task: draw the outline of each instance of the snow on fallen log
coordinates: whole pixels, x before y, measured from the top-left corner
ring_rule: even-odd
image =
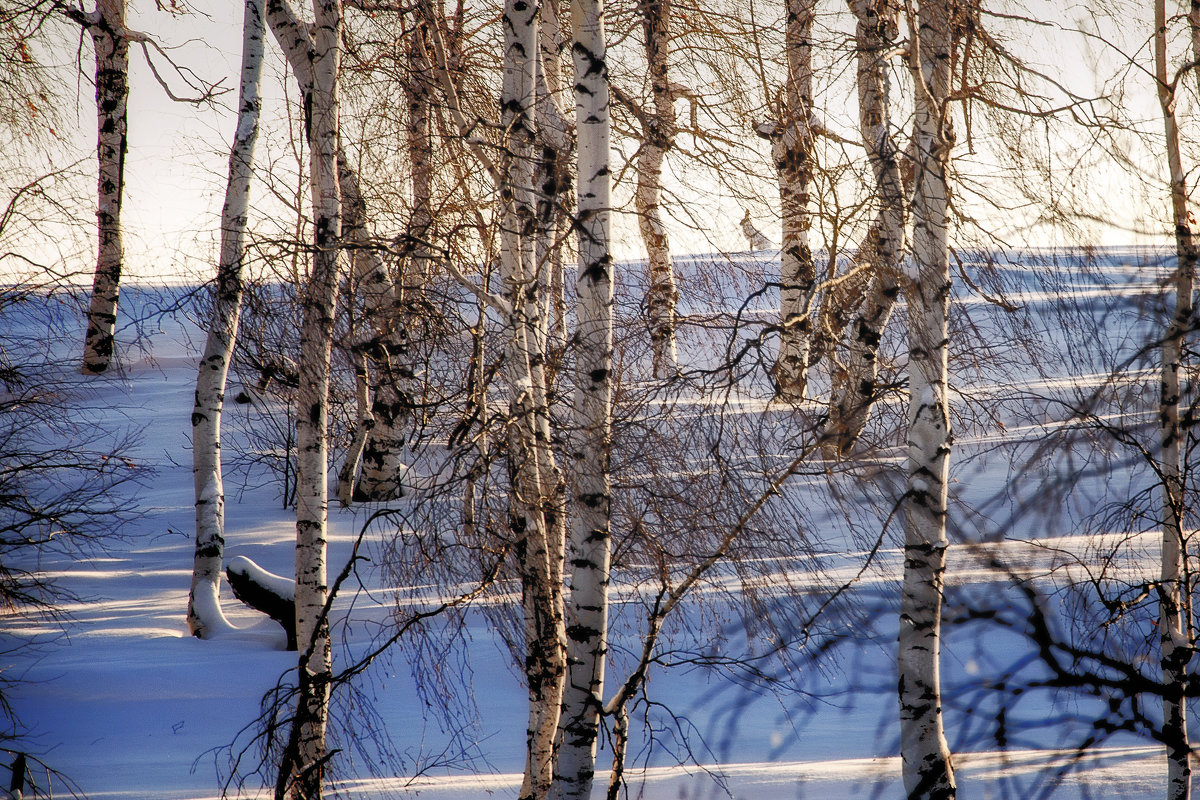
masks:
[[[226,568],[227,581],[235,597],[244,604],[267,615],[283,627],[287,636],[287,650],[294,651],[298,650],[295,617],[295,581],[267,571],[247,557],[239,556],[230,560]]]

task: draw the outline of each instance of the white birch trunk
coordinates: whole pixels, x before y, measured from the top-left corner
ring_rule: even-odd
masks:
[[[801,400],[805,397],[812,326],[810,313],[816,276],[808,235],[811,222],[808,211],[809,187],[812,177],[813,140],[810,122],[812,113],[812,32],[815,13],[814,0],[786,0],[785,49],[788,71],[785,87],[784,125],[771,137],[773,158],[778,176],[781,202],[782,230],[780,289],[781,313],[781,337],[774,373],[778,395],[791,400]]]
[[[576,121],[578,145],[577,188],[579,263],[577,282],[576,380],[575,413],[578,432],[574,454],[574,514],[569,549],[571,572],[567,612],[567,678],[563,696],[560,745],[555,772],[555,798],[585,800],[590,797],[594,777],[607,648],[611,493],[609,470],[611,443],[611,376],[613,344],[613,286],[610,247],[610,118],[603,8],[600,0],[574,0],[572,7],[576,85]]]
[[[640,152],[636,162],[637,184],[634,197],[640,232],[648,254],[648,291],[646,300],[648,312],[653,375],[658,378],[673,377],[677,372],[676,311],[678,296],[671,260],[668,237],[661,211],[662,171],[666,154],[673,146],[677,128],[673,94],[668,75],[671,12],[670,0],[640,0],[646,54],[651,83],[653,110],[646,114]]]
[[[407,232],[401,241],[400,283],[394,282],[378,255],[364,274],[371,276],[363,285],[369,314],[379,334],[370,351],[372,362],[372,417],[375,424],[368,430],[362,454],[362,468],[353,493],[356,500],[391,500],[403,495],[405,428],[411,423],[415,388],[413,364],[404,305],[423,289],[428,280],[432,262],[428,241],[432,228],[431,199],[433,170],[430,88],[433,80],[425,48],[419,38],[425,35],[422,26],[416,26],[406,34],[407,77],[402,87],[408,113],[406,144],[411,170],[412,211]],[[343,195],[361,203],[356,177],[353,187],[343,186]]]
[[[352,499],[386,501],[403,496],[405,429],[411,415],[413,388],[413,373],[406,325],[402,315],[399,290],[377,249],[372,248],[368,232],[366,208],[357,174],[343,153],[338,154],[338,179],[342,209],[341,228],[344,246],[350,248],[356,288],[363,301],[365,315],[361,339],[352,345],[366,354],[373,369],[368,414],[360,415],[365,432],[361,454],[360,472],[351,494]],[[356,455],[352,449],[347,457]]]
[[[305,109],[310,153],[310,180],[314,221],[314,249],[311,272],[304,295],[304,315],[300,344],[297,440],[298,465],[297,486],[296,601],[300,693],[295,723],[296,758],[291,796],[311,800],[322,796],[331,658],[328,623],[323,612],[327,596],[326,546],[327,542],[328,465],[327,406],[333,326],[338,276],[341,218],[337,161],[338,142],[338,76],[340,60],[342,14],[340,0],[315,0],[311,66],[312,92]]]
[[[344,508],[349,507],[354,501],[354,493],[362,463],[362,456],[370,430],[374,427],[375,421],[371,411],[371,394],[368,358],[364,352],[356,352],[352,354],[355,377],[356,423],[353,435],[338,474],[337,483],[338,502]]]
[[[890,89],[885,54],[892,49],[897,23],[897,10],[890,0],[848,0],[856,19],[857,74],[861,133],[876,182],[879,210],[859,256],[872,278],[866,302],[851,327],[847,340],[848,354],[844,373],[835,365],[830,368],[834,377],[829,420],[830,448],[836,455],[846,455],[852,450],[866,424],[877,389],[879,345],[899,291],[899,272],[904,254],[905,195],[895,142],[890,131],[889,97]]]
[[[898,653],[902,770],[906,792],[910,798],[954,798],[956,789],[949,751],[943,730],[939,663],[942,597],[947,543],[947,485],[951,439],[947,389],[947,317],[950,289],[947,219],[950,193],[947,174],[953,139],[949,106],[951,40],[949,0],[923,0],[918,13],[919,28],[910,62],[916,88],[914,134],[917,139],[917,182],[913,213],[914,272],[909,283],[909,421],[905,515],[905,558],[900,615]]]
[[[524,0],[507,0],[504,12],[505,49],[501,109],[506,137],[501,169],[501,262],[504,293],[510,310],[503,368],[510,395],[509,452],[511,481],[510,512],[521,572],[526,644],[526,677],[529,702],[526,768],[519,796],[523,800],[541,800],[547,796],[553,777],[554,747],[560,709],[565,666],[561,587],[562,567],[562,515],[549,434],[544,374],[544,337],[539,319],[539,270],[535,263],[534,152],[534,105],[538,42],[538,5]]]
[[[231,627],[221,611],[219,597],[224,541],[224,500],[220,443],[221,422],[228,371],[237,334],[243,286],[244,240],[248,214],[254,152],[261,104],[259,89],[264,41],[263,0],[246,0],[237,128],[229,159],[229,175],[222,213],[220,261],[204,353],[199,366],[192,419],[193,439],[193,470],[196,517],[196,542],[187,616],[190,632],[204,639]]]
[[[539,272],[539,300],[538,319],[546,353],[546,391],[551,392],[565,345],[564,246],[569,224],[568,216],[571,156],[574,145],[570,123],[563,111],[562,63],[563,33],[557,0],[549,0],[541,6],[538,67],[536,85],[536,133],[535,150],[536,232],[535,259]]]
[[[97,207],[98,241],[97,261],[88,315],[82,369],[85,374],[100,374],[108,369],[114,354],[114,341],[119,290],[123,261],[121,210],[124,179],[124,162],[127,149],[128,43],[125,25],[125,0],[98,0],[94,22],[90,26],[96,59],[95,92],[97,109],[98,203]]]
[[[1175,232],[1177,264],[1170,285],[1174,290],[1174,311],[1161,344],[1160,458],[1162,505],[1162,541],[1159,590],[1161,659],[1163,687],[1163,740],[1166,746],[1168,768],[1166,797],[1170,800],[1189,800],[1191,787],[1191,748],[1188,734],[1185,689],[1190,652],[1191,621],[1185,612],[1184,577],[1185,535],[1182,522],[1185,505],[1181,441],[1186,435],[1180,424],[1180,369],[1185,336],[1191,323],[1193,289],[1197,252],[1189,220],[1188,195],[1181,154],[1179,130],[1175,114],[1175,95],[1168,81],[1165,0],[1154,0],[1154,49],[1157,92],[1163,115],[1170,181],[1170,195]]]

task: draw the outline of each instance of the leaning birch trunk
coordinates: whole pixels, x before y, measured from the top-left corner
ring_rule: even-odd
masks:
[[[646,301],[648,311],[653,375],[658,378],[673,377],[677,371],[676,308],[678,297],[670,255],[668,236],[661,212],[662,174],[666,153],[672,148],[677,130],[673,93],[668,76],[671,0],[639,0],[654,109],[646,114],[640,153],[636,161],[637,183],[634,197],[640,232],[648,254],[648,289]]]
[[[609,470],[611,441],[611,376],[613,343],[613,289],[610,238],[609,93],[602,5],[600,0],[575,0],[572,5],[576,83],[576,121],[578,145],[577,192],[579,257],[575,376],[575,416],[579,432],[575,451],[574,516],[569,547],[569,562],[572,567],[567,612],[567,678],[563,693],[560,745],[555,772],[555,798],[586,800],[591,794],[604,689],[604,672],[607,649],[611,494]]]
[[[222,213],[220,261],[204,353],[199,366],[192,419],[193,439],[193,470],[196,518],[196,542],[187,616],[190,632],[203,639],[230,627],[221,610],[219,596],[224,544],[224,499],[220,445],[221,420],[228,370],[237,334],[243,286],[244,239],[247,220],[254,153],[261,103],[259,92],[264,37],[263,0],[246,0],[237,128],[229,159],[229,175]]]
[[[507,0],[504,12],[505,49],[501,104],[503,129],[507,132],[501,168],[501,255],[502,281],[508,308],[504,369],[510,395],[509,450],[511,483],[510,514],[522,581],[522,603],[525,620],[526,654],[525,670],[529,703],[526,768],[519,796],[522,800],[544,800],[552,784],[555,740],[561,703],[564,666],[561,585],[562,553],[561,514],[555,512],[553,461],[546,424],[544,375],[540,369],[541,361],[537,266],[534,262],[535,213],[533,195],[534,90],[538,41],[537,6],[521,0]]]
[[[341,228],[344,247],[351,248],[351,261],[357,289],[363,300],[364,316],[361,339],[352,346],[365,354],[373,368],[369,396],[369,411],[362,421],[365,432],[361,450],[357,453],[352,449],[348,457],[357,456],[361,459],[360,472],[350,494],[352,499],[386,501],[403,496],[403,478],[406,468],[402,460],[405,446],[404,429],[411,415],[413,373],[406,326],[401,316],[399,291],[378,250],[372,247],[368,233],[366,209],[357,174],[343,153],[338,151],[338,180],[342,209]],[[345,496],[347,487],[339,485],[339,496]]]
[[[1175,92],[1167,73],[1165,0],[1156,0],[1154,7],[1154,49],[1157,92],[1163,114],[1170,180],[1170,193],[1175,231],[1177,264],[1170,283],[1175,292],[1174,311],[1161,343],[1160,460],[1162,503],[1162,540],[1159,590],[1161,659],[1163,690],[1163,740],[1166,746],[1168,768],[1166,797],[1170,800],[1188,800],[1191,788],[1191,749],[1187,726],[1186,682],[1188,665],[1192,656],[1189,635],[1191,626],[1184,609],[1184,588],[1188,585],[1184,574],[1185,536],[1182,521],[1185,505],[1181,440],[1186,435],[1180,423],[1180,368],[1185,336],[1191,324],[1193,290],[1197,251],[1190,225],[1186,180],[1181,157],[1179,131],[1175,114]]]
[[[891,135],[889,107],[890,84],[885,60],[897,33],[897,10],[889,0],[848,0],[856,19],[857,74],[861,133],[876,182],[879,210],[862,248],[870,262],[864,265],[873,276],[864,306],[852,324],[847,339],[848,353],[844,371],[831,358],[833,379],[828,427],[829,451],[840,457],[851,452],[865,426],[877,391],[879,345],[900,289],[898,277],[904,253],[905,195],[896,145]]]
[[[773,372],[778,395],[796,402],[805,398],[812,326],[810,314],[816,275],[808,235],[811,223],[808,211],[809,187],[812,177],[813,140],[810,122],[812,113],[812,32],[815,13],[814,0],[787,0],[785,46],[788,71],[785,86],[785,108],[782,128],[772,137],[772,154],[778,177],[781,202],[782,232],[780,286],[781,320],[780,346]]]
[[[327,595],[326,542],[328,487],[327,405],[334,315],[338,277],[341,216],[337,169],[338,129],[338,82],[342,20],[340,0],[315,0],[311,68],[312,86],[311,103],[306,104],[305,129],[309,132],[310,176],[314,222],[314,246],[311,271],[304,295],[304,316],[300,339],[297,444],[296,630],[300,651],[298,667],[299,694],[293,728],[295,764],[289,765],[290,796],[310,800],[321,798],[327,754],[325,740],[331,673],[331,656],[328,623],[324,610]]]
[[[907,797],[936,800],[955,797],[956,789],[948,745],[944,737],[939,667],[942,599],[947,541],[947,485],[951,439],[948,402],[947,321],[950,288],[947,220],[950,192],[947,175],[953,136],[948,106],[951,49],[949,0],[923,0],[918,11],[919,30],[909,61],[916,87],[914,133],[917,138],[918,177],[914,204],[913,269],[908,289],[909,330],[909,421],[906,494],[903,505],[905,520],[905,553],[899,629],[898,658],[902,770]]]
[[[123,263],[121,212],[124,177],[124,162],[127,149],[128,41],[125,25],[125,0],[98,0],[94,23],[90,25],[96,60],[95,92],[97,109],[98,203],[97,207],[98,241],[97,261],[88,315],[82,369],[85,374],[100,374],[108,369],[114,354],[114,342],[120,281]]]

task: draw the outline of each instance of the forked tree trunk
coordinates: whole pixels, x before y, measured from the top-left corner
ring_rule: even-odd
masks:
[[[909,335],[909,420],[906,493],[903,504],[905,519],[905,548],[898,649],[902,771],[908,797],[941,800],[955,797],[956,787],[948,745],[944,736],[940,680],[941,612],[947,542],[947,486],[951,440],[947,390],[948,312],[950,285],[947,225],[950,190],[947,175],[953,138],[948,100],[950,87],[950,0],[922,0],[910,66],[915,86],[914,135],[917,139],[917,182],[913,213],[914,272],[908,285]]]
[[[100,374],[108,369],[114,354],[114,341],[123,255],[121,212],[124,178],[124,164],[127,147],[128,40],[125,24],[125,0],[98,0],[95,14],[89,26],[94,45],[96,65],[95,86],[98,127],[97,147],[98,165],[98,252],[87,322],[82,368],[84,374]]]
[[[604,689],[611,548],[610,531],[611,493],[609,470],[611,442],[611,377],[613,346],[613,286],[610,247],[610,119],[603,9],[600,0],[574,0],[572,8],[576,81],[576,122],[578,146],[577,187],[579,266],[577,281],[576,377],[575,414],[579,434],[574,455],[574,512],[568,555],[571,571],[567,613],[567,677],[563,694],[560,745],[555,772],[555,798],[586,800],[591,794]]]
[[[905,195],[896,145],[890,131],[889,84],[886,55],[892,49],[897,30],[897,10],[892,0],[848,0],[856,19],[856,39],[860,129],[876,183],[879,210],[861,249],[860,259],[872,279],[863,306],[848,332],[846,365],[843,372],[831,359],[833,380],[828,428],[829,448],[836,455],[846,455],[852,450],[866,424],[877,390],[879,345],[899,291],[899,272],[904,254]]]
[[[771,135],[772,153],[778,176],[781,202],[782,230],[780,288],[781,336],[774,374],[778,395],[791,400],[801,400],[805,397],[812,325],[810,312],[815,284],[815,267],[808,238],[811,222],[808,211],[809,185],[812,179],[813,138],[811,129],[812,105],[812,35],[815,12],[814,0],[787,0],[785,30],[785,52],[788,70],[784,91],[785,101],[783,126]]]
[[[651,84],[653,109],[645,114],[641,145],[636,163],[637,183],[634,197],[640,232],[648,254],[648,291],[646,300],[648,312],[653,376],[660,378],[672,377],[677,371],[676,308],[678,296],[670,255],[668,236],[661,210],[662,174],[666,153],[673,147],[677,129],[673,92],[668,75],[671,9],[670,0],[638,0],[643,24],[644,42]]]
[[[510,516],[521,576],[526,645],[525,673],[529,702],[526,768],[519,796],[522,800],[541,800],[547,796],[553,777],[554,749],[565,673],[562,608],[563,513],[557,473],[549,434],[544,373],[544,338],[539,320],[539,270],[535,262],[534,131],[536,63],[538,52],[537,5],[520,0],[507,0],[504,11],[504,63],[501,102],[503,128],[506,132],[501,167],[501,262],[504,296],[508,305],[504,373],[510,396],[509,445],[510,475]]]
[[[1168,81],[1165,0],[1156,0],[1154,7],[1154,49],[1157,92],[1163,114],[1170,180],[1170,194],[1175,231],[1177,264],[1170,285],[1174,290],[1174,312],[1163,337],[1161,346],[1160,457],[1162,508],[1162,543],[1159,587],[1161,660],[1163,687],[1163,740],[1166,746],[1168,769],[1166,797],[1170,800],[1188,800],[1191,787],[1191,749],[1187,725],[1186,681],[1188,664],[1191,660],[1191,621],[1187,616],[1184,592],[1188,583],[1184,570],[1186,543],[1182,517],[1187,504],[1184,495],[1182,441],[1187,435],[1180,423],[1180,371],[1185,337],[1192,323],[1194,276],[1198,252],[1191,228],[1185,172],[1182,163],[1179,131],[1175,113],[1175,90]]]
[[[248,214],[254,152],[261,104],[259,90],[265,31],[262,0],[246,0],[237,128],[229,159],[229,175],[222,213],[220,258],[204,353],[199,366],[192,419],[193,439],[193,468],[196,520],[196,545],[187,616],[190,632],[203,639],[230,627],[220,608],[219,593],[224,547],[224,500],[220,443],[221,423],[227,376],[237,334],[243,285],[244,240]]]

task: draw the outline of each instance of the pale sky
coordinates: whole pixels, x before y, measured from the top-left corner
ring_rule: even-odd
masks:
[[[156,82],[139,47],[131,48],[129,153],[126,164],[127,183],[123,210],[127,260],[126,275],[129,281],[208,278],[225,179],[228,142],[232,135],[241,44],[242,5],[218,0],[197,0],[196,13],[179,19],[154,9],[148,0],[135,0],[130,10],[130,27],[154,35],[181,65],[232,90],[212,109],[171,101]],[[682,196],[695,195],[693,214],[709,221],[709,239],[679,225],[672,230],[672,249],[677,253],[746,248],[738,225],[743,207],[712,185],[675,187]],[[1071,77],[1074,85],[1090,90],[1089,54],[1058,32],[1037,28],[1023,44],[1029,57]],[[95,117],[90,82],[83,78],[66,95],[79,106],[64,116],[75,124],[75,131],[63,131],[71,152],[94,174]],[[281,117],[283,58],[268,35],[269,48],[264,71],[265,120]],[[817,100],[826,104],[826,119],[849,138],[858,135],[836,88],[826,87]],[[641,258],[643,252],[634,221],[626,217],[616,220],[617,255],[622,258]],[[1032,1],[1028,10],[1045,18],[1054,15],[1069,23],[1086,6]],[[1121,216],[1123,177],[1092,176],[1107,185],[1101,192]],[[780,228],[765,206],[751,209],[756,224],[778,245]],[[1132,75],[1135,100],[1148,101],[1146,114],[1157,114],[1151,86],[1141,75]],[[1100,244],[1129,244],[1134,236],[1122,230],[1096,228]],[[160,72],[179,95],[188,89],[157,53],[153,54]],[[1133,218],[1145,215],[1143,202],[1130,190],[1124,217]],[[56,53],[67,76],[72,74],[76,42],[69,42],[65,52]],[[91,48],[88,40],[81,51],[84,71],[92,70]],[[262,189],[256,185],[256,202],[264,204]],[[770,197],[773,188],[767,185],[760,194]],[[1037,234],[1048,245],[1055,237]],[[965,137],[960,130],[960,155]]]

